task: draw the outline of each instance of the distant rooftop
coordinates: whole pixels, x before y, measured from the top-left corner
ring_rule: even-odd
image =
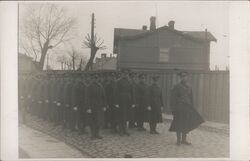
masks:
[[[204,40],[211,41],[217,41],[215,37],[209,32],[207,32],[207,35],[205,31],[179,31],[175,29],[171,29],[167,26],[163,26],[163,27],[158,28],[152,31],[152,30],[133,29],[119,28],[115,28],[114,31],[114,37],[115,41],[119,39],[135,39],[141,37],[157,32],[164,30],[168,30],[172,32],[174,32],[183,36],[200,41],[206,41]]]

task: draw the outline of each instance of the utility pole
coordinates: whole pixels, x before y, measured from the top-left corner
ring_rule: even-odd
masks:
[[[95,46],[94,37],[94,32],[95,18],[94,13],[92,13],[91,29],[91,55],[92,55],[96,54],[94,52],[95,48],[94,50]],[[91,71],[93,68],[93,62],[90,67]]]

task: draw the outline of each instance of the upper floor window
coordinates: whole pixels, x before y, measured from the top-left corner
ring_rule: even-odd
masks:
[[[170,48],[160,48],[159,53],[159,62],[169,62],[170,50]]]

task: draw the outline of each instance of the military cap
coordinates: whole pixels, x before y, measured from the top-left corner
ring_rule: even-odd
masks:
[[[135,77],[136,75],[136,73],[134,72],[130,72],[129,76],[131,77]]]
[[[98,73],[93,73],[89,76],[91,76],[91,78],[95,79],[99,78],[99,77]]]
[[[177,75],[180,76],[185,76],[189,73],[188,72],[183,70],[183,71],[178,72]]]
[[[127,73],[125,74],[129,73],[130,70],[126,68],[122,68],[124,69],[121,69],[121,73]]]
[[[114,72],[112,72],[110,73],[109,74],[110,77],[115,77],[116,75],[116,73]]]
[[[141,78],[145,78],[146,74],[144,73],[140,73],[138,77]]]
[[[152,77],[153,80],[158,80],[159,79],[159,75],[155,75],[153,76]]]

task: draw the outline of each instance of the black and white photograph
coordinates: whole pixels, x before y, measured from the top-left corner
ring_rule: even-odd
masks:
[[[228,2],[213,3],[199,2],[186,2],[182,3],[166,2],[64,2],[60,3],[52,2],[41,2],[37,3],[19,3],[18,8],[19,21],[18,54],[18,108],[19,130],[19,158],[183,158],[187,157],[198,158],[229,158],[229,55]]]
[[[247,43],[245,34],[237,35],[232,29],[237,21],[243,20],[231,13],[241,10],[243,5],[234,4],[228,1],[49,1],[26,2],[16,2],[13,6],[16,10],[16,23],[8,23],[17,28],[15,33],[7,33],[0,29],[0,33],[4,36],[3,40],[16,42],[16,46],[7,46],[5,41],[1,41],[1,50],[5,55],[6,61],[1,60],[3,72],[1,80],[1,97],[3,107],[1,116],[1,152],[5,158],[22,159],[88,159],[92,158],[109,159],[113,158],[176,159],[201,159],[212,158],[220,160],[235,159],[245,159],[250,156],[246,152],[250,149],[248,132],[250,122],[245,123],[249,118],[249,102],[244,102],[249,96],[249,86],[245,86],[248,79],[244,67],[249,67],[249,56],[245,56],[246,52],[234,48],[231,46],[243,46]],[[8,28],[7,21],[14,22],[13,17],[0,17],[0,22],[7,22],[1,26]],[[9,92],[3,94],[2,90],[16,91],[15,96]],[[6,58],[6,48],[14,49]],[[4,10],[0,12],[8,16],[8,10],[0,6]],[[7,75],[16,70],[11,78],[7,80]],[[247,27],[246,23],[239,32]],[[231,38],[243,38],[236,41]],[[2,150],[5,146],[9,151]],[[9,83],[16,79],[16,83]]]

